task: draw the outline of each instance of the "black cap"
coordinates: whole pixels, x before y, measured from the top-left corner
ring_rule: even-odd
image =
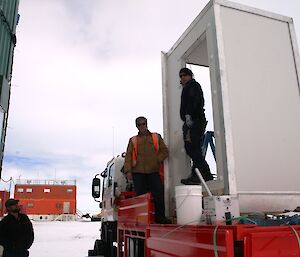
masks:
[[[193,77],[193,72],[189,69],[185,67],[185,68],[180,69],[179,74],[180,75],[181,74],[185,74],[189,75]]]
[[[13,199],[8,199],[5,203],[5,207],[7,208],[11,206],[16,205],[19,203],[19,200]]]
[[[137,118],[136,118],[135,122],[136,124],[137,127],[140,121],[145,121],[147,125],[147,118],[146,118],[142,116],[141,116]]]

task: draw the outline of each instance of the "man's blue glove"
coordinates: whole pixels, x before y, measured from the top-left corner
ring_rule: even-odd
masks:
[[[191,128],[193,125],[193,121],[191,115],[185,115],[185,122],[187,126],[187,127]]]

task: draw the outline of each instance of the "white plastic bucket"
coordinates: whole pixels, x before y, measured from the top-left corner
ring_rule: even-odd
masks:
[[[182,186],[176,186],[175,189],[176,208],[177,216],[177,224],[183,225],[186,224],[199,224],[200,222],[201,217],[202,213],[202,186],[196,185],[186,185]]]

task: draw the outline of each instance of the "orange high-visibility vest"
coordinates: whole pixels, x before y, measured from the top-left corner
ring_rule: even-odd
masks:
[[[138,147],[138,141],[137,143],[138,136],[135,136],[131,139],[133,144],[132,159],[132,167],[135,167],[137,162]],[[155,151],[158,155],[159,149],[159,137],[157,133],[151,133]],[[163,163],[161,163],[159,171],[160,176],[162,184],[163,182],[164,184],[164,167]]]
[[[135,136],[131,139],[133,144],[132,159],[132,166],[135,167],[137,162],[138,146],[138,141],[137,143],[138,136]],[[155,151],[158,155],[159,149],[159,141],[158,143],[159,137],[157,133],[151,133],[154,146]]]

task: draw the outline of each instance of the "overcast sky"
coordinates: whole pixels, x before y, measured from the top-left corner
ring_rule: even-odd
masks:
[[[174,0],[124,0],[120,1],[110,0],[21,0],[19,9],[20,19],[17,29],[18,42],[15,52],[10,112],[3,172],[3,177],[45,179],[76,179],[78,186],[78,208],[83,211],[97,211],[97,205],[92,199],[90,193],[91,181],[96,172],[102,171],[113,155],[125,151],[129,138],[136,133],[134,119],[141,114],[148,117],[150,130],[162,133],[161,61],[159,52],[169,50],[175,42],[207,3],[209,1],[195,0],[182,1]],[[293,17],[298,41],[300,37],[300,0],[239,0],[237,2],[288,16]],[[201,79],[196,77],[200,83],[205,84]]]

